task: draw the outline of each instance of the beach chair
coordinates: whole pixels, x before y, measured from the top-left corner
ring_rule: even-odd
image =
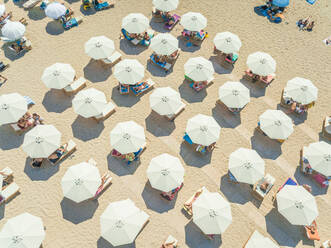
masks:
[[[164,28],[168,30],[172,30],[179,22],[181,18],[182,17],[176,14],[173,14],[171,18],[173,19],[174,23],[171,24],[167,23],[169,22],[165,23]]]
[[[1,75],[0,76],[0,86],[1,86],[5,83],[7,82],[5,81],[9,80],[5,77]]]
[[[161,247],[161,248],[165,248],[165,245],[169,244],[173,244],[171,245],[175,248],[178,248],[178,240],[176,239],[171,235],[169,235],[165,241],[163,243]]]
[[[161,62],[159,61],[158,63],[155,59],[155,53],[153,53],[150,57],[149,61],[154,64],[160,67],[167,72],[169,71],[172,66],[172,64],[165,62],[167,61]]]
[[[120,53],[116,51],[109,57],[104,59],[99,60],[104,63],[102,64],[108,66],[113,66],[121,60],[121,53]]]
[[[122,95],[128,95],[130,92],[130,87],[129,85],[125,86],[126,85],[119,84],[119,93]]]
[[[92,118],[94,119],[98,122],[106,120],[109,116],[115,112],[115,108],[114,103],[113,105],[110,101],[105,107],[103,111],[100,115],[99,115]]]
[[[92,198],[96,199],[109,187],[112,182],[112,177],[111,177],[109,172],[107,172],[102,176],[102,180],[103,179],[105,180],[103,185],[100,185],[100,186],[96,192],[95,196]]]
[[[316,240],[319,241],[320,239],[319,233],[318,233],[316,221],[314,220],[312,224],[313,227],[315,227],[313,231],[311,227],[312,226],[304,226],[305,231],[306,235],[309,240],[314,240],[312,241]]]
[[[248,69],[244,72],[244,74],[245,72],[244,77],[249,80],[253,80],[254,76],[254,75],[250,69]]]
[[[170,192],[162,192],[160,195],[160,196],[169,201],[173,200],[177,194],[183,186],[183,182],[180,186],[174,189]]]
[[[284,184],[278,188],[277,192],[275,194],[272,198],[272,200],[274,203],[275,205],[276,200],[276,196],[278,192],[280,192],[282,188],[286,185],[295,186],[299,185],[298,184],[295,180],[294,178],[290,177],[288,177]]]
[[[227,56],[225,56],[224,61],[233,66],[235,64],[239,57],[239,55],[235,53],[233,53],[232,58],[230,58]]]
[[[198,32],[197,35],[198,36],[192,37],[191,36],[190,40],[194,46],[200,46],[204,40],[204,39],[208,37],[208,32],[206,32],[202,30],[203,31]]]
[[[4,64],[1,60],[0,62],[0,72],[2,72],[7,69],[10,65],[8,64]]]
[[[329,140],[331,140],[331,116],[326,116],[324,120],[323,119],[322,133],[323,137]]]
[[[273,74],[263,77],[261,75],[260,80],[260,82],[262,82],[264,86],[265,87],[269,86],[271,83],[275,78],[275,74]]]
[[[26,25],[24,26],[28,25],[28,22],[27,21],[24,17],[20,19],[19,22],[24,25]]]
[[[27,103],[28,107],[30,107],[36,104],[35,103],[33,100],[31,100],[33,99],[28,96],[24,96],[25,99]]]
[[[160,11],[156,10],[156,9],[153,5],[152,12],[152,17],[154,18],[154,22],[159,23],[165,22],[164,21],[164,19],[163,19],[161,14]]]
[[[7,22],[9,20],[12,18],[12,11],[10,11],[10,13],[9,11],[7,15],[0,23],[0,28],[2,28]],[[7,14],[5,12],[3,16]]]
[[[232,173],[228,170],[228,172],[226,176],[227,176],[227,181],[230,183],[235,184],[239,184],[239,183]]]
[[[17,135],[21,135],[26,132],[30,130],[35,126],[33,125],[29,126],[23,129],[18,126],[17,123],[13,123],[11,124],[10,125],[10,126]]]
[[[67,147],[64,153],[56,160],[54,160],[50,161],[49,157],[47,160],[54,166],[62,161],[66,158],[76,150],[76,143],[72,140],[71,139],[66,143],[67,145]],[[61,146],[62,148],[66,145],[65,144]]]
[[[93,0],[95,10],[98,11],[99,11],[103,10],[108,9],[115,6],[115,2],[116,1],[112,0],[110,3],[106,1],[98,0]]]
[[[327,240],[324,242],[323,243],[320,248],[331,248],[331,241]]]
[[[123,36],[124,38],[129,41],[134,45],[136,46],[142,41],[137,39],[138,38],[131,38],[126,30],[122,28],[121,30],[121,34],[122,32],[121,38],[123,34]]]
[[[2,184],[1,186],[3,191],[13,180],[13,172],[10,167],[6,167],[0,171],[1,175],[0,176],[2,176]]]
[[[144,82],[142,82],[135,85],[134,86],[130,86],[130,90],[137,96],[138,96],[143,93],[145,93],[150,90],[153,89],[154,85],[155,85],[154,81],[150,78],[149,78]]]
[[[196,83],[192,80],[193,82],[190,83],[190,87],[196,91],[197,92],[198,92],[208,87],[213,83],[214,77],[211,78],[204,82],[199,82],[198,84],[194,84]]]
[[[199,189],[184,203],[183,208],[186,212],[188,215],[192,216],[193,214],[192,209],[186,206],[190,204],[192,205],[191,202],[193,203],[203,192],[208,192],[208,191],[204,185],[203,187]],[[197,197],[195,196],[198,192],[202,193]]]
[[[138,151],[133,153],[134,155],[134,160],[132,161],[127,160],[127,164],[130,165],[133,161],[137,161],[140,157],[143,152],[144,152],[146,148],[146,144],[144,144]]]
[[[74,27],[79,25],[79,24],[83,22],[83,17],[81,16],[77,16],[79,17],[73,17],[68,21],[64,21],[63,20],[62,25],[65,30],[68,30]]]
[[[182,103],[182,104],[178,109],[173,115],[165,115],[165,116],[168,120],[172,121],[181,113],[185,110],[185,108],[186,104]]]
[[[75,94],[82,89],[86,87],[86,83],[87,81],[84,77],[80,77],[72,83],[64,88],[63,87],[63,91],[68,95],[72,95]]]
[[[275,178],[270,175],[271,174],[267,174],[253,186],[253,191],[251,191],[252,195],[259,200],[263,200],[265,196],[266,196],[273,186],[275,182]],[[263,190],[259,187],[264,183],[268,183],[266,190]]]
[[[1,192],[0,197],[0,205],[4,203],[6,203],[12,199],[16,194],[18,194],[20,189],[18,185],[14,182],[13,182],[10,184]]]

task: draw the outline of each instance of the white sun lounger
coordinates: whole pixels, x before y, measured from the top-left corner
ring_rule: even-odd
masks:
[[[107,172],[101,177],[104,178],[102,177],[107,177],[107,178],[102,187],[102,188],[99,187],[94,197],[94,199],[98,198],[102,193],[103,192],[105,191],[112,182],[112,177],[111,177],[109,172]]]
[[[182,104],[178,109],[173,115],[165,115],[165,117],[172,121],[173,120],[183,111],[184,111],[186,105],[187,104],[183,103]]]
[[[121,60],[121,55],[122,57],[121,53],[120,53],[116,51],[109,57],[101,60],[105,65],[108,65],[113,66]]]
[[[85,87],[86,87],[86,82],[87,80],[83,77],[81,77],[79,78],[69,85],[67,86],[63,89],[66,94],[71,95],[76,93]]]
[[[29,0],[23,4],[24,9],[27,9],[32,8],[38,4],[38,3],[42,1],[40,0]]]
[[[108,118],[111,114],[115,112],[115,108],[114,103],[113,105],[110,101],[106,106],[102,113],[100,115],[93,117],[97,122],[103,121],[104,120]]]
[[[54,163],[49,160],[48,158],[48,160],[52,165],[56,165],[57,164],[66,158],[76,150],[76,143],[72,140],[70,139],[66,144],[68,145],[63,155],[56,161]]]
[[[19,186],[15,183],[13,182],[5,188],[1,193],[1,196],[2,198],[0,202],[0,205],[5,202],[7,202],[15,196],[19,191]]]

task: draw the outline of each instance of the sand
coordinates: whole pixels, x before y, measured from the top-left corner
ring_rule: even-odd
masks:
[[[257,229],[283,247],[319,247],[323,240],[330,239],[331,214],[331,194],[318,186],[299,172],[299,151],[304,145],[321,140],[322,119],[330,113],[331,49],[321,42],[330,34],[331,8],[327,1],[319,0],[312,6],[302,0],[293,0],[283,23],[277,25],[254,13],[254,8],[264,1],[222,0],[181,0],[176,13],[181,15],[189,11],[200,12],[208,18],[207,30],[209,35],[200,48],[188,48],[180,41],[182,52],[172,72],[167,74],[146,62],[152,50],[131,46],[127,41],[119,39],[122,18],[132,12],[140,12],[151,18],[151,0],[118,0],[115,8],[84,16],[84,22],[78,27],[65,32],[36,8],[28,11],[10,1],[6,5],[8,11],[13,11],[13,21],[25,17],[28,21],[26,36],[32,41],[33,50],[20,57],[14,57],[6,50],[1,53],[1,60],[10,62],[10,68],[2,73],[9,81],[0,88],[0,94],[15,92],[30,96],[37,103],[30,112],[38,112],[48,123],[56,126],[63,133],[63,142],[72,139],[77,143],[77,150],[72,157],[53,168],[33,169],[27,164],[27,156],[21,148],[24,136],[17,136],[7,127],[0,127],[0,147],[1,167],[9,166],[14,170],[15,182],[21,187],[20,194],[0,209],[1,216],[0,227],[10,218],[26,211],[42,218],[46,227],[46,238],[43,243],[45,248],[112,247],[109,243],[100,238],[100,216],[110,202],[129,198],[151,216],[151,220],[137,238],[135,244],[126,247],[159,247],[162,241],[170,234],[179,240],[181,247],[203,248],[208,247],[242,247],[252,232]],[[90,37],[104,34],[115,41],[116,49],[122,53],[124,58],[137,58],[146,68],[146,75],[152,77],[157,87],[170,86],[179,91],[187,107],[172,123],[151,113],[149,105],[149,93],[140,97],[120,96],[116,88],[117,84],[111,69],[103,69],[88,58],[84,51],[84,44]],[[287,81],[297,75],[312,80],[319,90],[318,100],[314,108],[310,110],[306,120],[291,115],[296,124],[294,132],[282,146],[255,133],[258,118],[265,110],[279,108],[280,94]],[[87,86],[102,90],[115,105],[117,112],[101,124],[77,116],[72,109],[71,98],[45,87],[40,78],[44,69],[56,62],[70,63],[75,69],[78,76],[83,76],[90,81]],[[257,51],[268,52],[277,62],[277,77],[270,87],[264,90],[243,81],[251,91],[251,101],[241,113],[240,117],[235,117],[222,108],[214,106],[218,96],[218,87],[229,81],[240,80],[245,69],[247,55]],[[319,209],[318,223],[321,241],[313,243],[306,239],[300,227],[290,225],[273,206],[271,199],[277,189],[289,176],[293,176],[301,183],[311,184]],[[214,61],[212,40],[216,32],[231,31],[240,37],[243,44],[238,62],[232,71],[222,68],[215,63],[215,83],[205,91],[196,93],[183,83],[184,74],[183,65],[190,57],[201,56]],[[201,186],[205,186],[211,191],[218,191],[231,203],[233,222],[220,239],[212,241],[205,239],[193,222],[185,217],[181,211],[183,203]],[[276,178],[275,185],[262,204],[253,199],[247,187],[228,184],[225,179],[229,154],[240,147],[253,148],[266,160],[266,171]],[[69,166],[89,159],[91,156],[96,160],[101,173],[110,170],[114,182],[98,200],[79,205],[75,205],[63,197],[60,184],[62,177]],[[174,201],[167,202],[159,198],[159,192],[150,188],[146,174],[147,166],[152,158],[164,152],[178,156],[185,165],[186,172],[184,186]],[[109,154],[110,150],[109,133],[117,122],[133,120],[145,127],[147,139],[147,150],[143,153],[140,163],[130,167],[112,158]],[[181,143],[187,120],[199,113],[212,115],[222,127],[221,135],[213,154],[201,157]],[[311,14],[317,25],[311,33],[299,31],[294,22]],[[80,1],[68,1],[76,15],[83,15]],[[162,25],[151,22],[152,28],[159,32],[164,32]],[[182,27],[178,24],[171,33],[176,36],[180,34]]]

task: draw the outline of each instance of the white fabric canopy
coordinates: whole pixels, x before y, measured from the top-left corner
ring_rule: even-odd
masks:
[[[153,158],[150,163],[147,170],[147,175],[152,187],[156,189],[160,190],[164,192],[168,192],[180,186],[184,179],[184,168],[178,158],[165,153]]]
[[[318,217],[318,213],[317,205],[314,196],[301,186],[285,185],[277,194],[277,207],[279,212],[293,225],[311,225],[313,221]]]
[[[4,14],[6,11],[5,4],[0,4],[0,16],[4,15]]]
[[[157,9],[161,11],[167,12],[175,10],[178,6],[179,2],[179,0],[153,0],[153,4],[155,7]]]
[[[286,86],[284,89],[284,96],[291,98],[295,101],[304,105],[308,104],[317,100],[318,93],[318,89],[310,80],[299,77],[296,77],[288,81]]]
[[[215,71],[211,61],[208,60],[202,57],[196,57],[194,58],[190,58],[184,65],[185,75],[186,75],[193,80],[198,82],[200,81],[204,81],[208,80],[212,78]]]
[[[169,55],[173,53],[178,50],[178,41],[172,34],[168,33],[160,33],[151,39],[151,43],[150,46],[153,51],[157,54],[162,55]]]
[[[219,193],[206,191],[201,194],[192,204],[193,214],[193,222],[200,228],[203,233],[207,235],[224,233],[232,221],[231,207],[228,201],[225,200]]]
[[[264,176],[265,172],[265,162],[258,154],[255,150],[248,149],[244,148],[240,148],[230,154],[229,161],[229,170],[239,182],[245,183],[253,185]]]
[[[27,153],[29,157],[34,158],[46,158],[50,156],[54,151],[60,147],[61,137],[61,133],[52,125],[38,125],[24,135],[24,141],[22,146],[23,150]]]
[[[123,122],[119,123],[114,127],[110,133],[110,138],[111,146],[118,151],[123,154],[131,153],[132,152],[136,152],[146,144],[144,129],[144,128],[133,121],[126,121],[128,122]]]
[[[256,52],[254,53],[249,55],[247,59],[247,65],[251,71],[255,74],[262,76],[267,76],[272,74],[275,73],[276,69],[276,62],[269,54],[262,52]]]
[[[57,2],[53,2],[53,3],[48,4],[45,10],[45,12],[46,16],[53,19],[57,19],[64,15],[65,15],[66,11],[66,7],[62,4]]]
[[[92,198],[96,193],[98,189],[101,184],[101,179],[99,171],[97,167],[88,163],[85,162],[72,166],[67,170],[62,179],[61,184],[64,197],[68,198],[77,203],[79,203],[85,200]]]
[[[308,161],[313,170],[314,170],[322,174],[327,177],[331,177],[331,145],[323,141],[319,141],[321,142],[310,143],[308,147],[305,147],[303,151],[303,155]]]
[[[34,216],[28,213],[24,213],[9,219],[3,227],[0,233],[0,248],[39,248],[41,245],[45,237],[45,233],[44,226],[42,219],[39,217]]]
[[[173,89],[169,87],[161,87],[163,88],[158,88],[154,90],[154,92],[150,95],[149,100],[150,98],[150,105],[152,109],[156,112],[161,115],[171,115],[176,113],[178,109],[182,107],[183,106],[183,102],[181,101],[180,94],[176,91]]]
[[[149,216],[144,212],[135,206],[135,204],[129,199],[125,200],[110,203],[106,209],[103,213],[100,218],[101,230],[101,236],[109,242],[114,246],[118,246],[132,243],[141,230],[145,222],[148,220]]]
[[[55,63],[45,69],[41,78],[41,79],[46,86],[46,87],[56,89],[62,89],[72,83],[74,79],[76,73],[72,66],[70,64],[60,63]]]
[[[286,139],[291,135],[294,130],[292,120],[283,112],[279,110],[267,110],[259,117],[261,130],[270,138],[273,139],[282,139],[282,140]]]
[[[250,93],[248,88],[241,83],[239,82],[226,82],[225,84],[219,87],[219,99],[229,108],[243,108],[246,104],[250,102]]]
[[[122,19],[122,28],[124,29],[129,33],[134,33],[138,34],[143,32],[147,29],[149,25],[149,21],[147,17],[140,13],[131,13]]]
[[[113,53],[115,49],[114,42],[110,39],[105,36],[97,36],[89,39],[85,44],[85,53],[92,58],[96,60],[103,59],[110,57]]]
[[[185,14],[181,17],[180,24],[187,30],[192,31],[196,31],[198,32],[205,28],[207,25],[207,19],[200,13],[193,12],[189,12]]]
[[[144,76],[144,72],[145,68],[144,67],[138,60],[134,59],[125,59],[123,60],[117,64],[115,66],[114,74],[117,80],[122,84],[128,84],[132,85],[136,84],[141,80],[142,80]]]
[[[0,125],[8,124],[17,122],[27,111],[28,107],[27,106],[27,102],[23,96],[17,93],[10,93],[12,94],[8,94],[0,95]]]
[[[272,240],[264,236],[260,233],[258,231],[254,231],[249,240],[246,244],[244,248],[280,248],[279,246],[275,244]]]
[[[103,111],[106,106],[107,102],[105,94],[102,92],[93,88],[89,88],[81,91],[76,95],[72,101],[73,107],[75,112],[79,115],[84,116],[82,117],[88,118],[96,116],[103,112]]]
[[[8,39],[8,40],[13,41],[20,39],[23,37],[26,30],[25,26],[21,23],[16,21],[14,22],[8,20],[1,30],[3,36]]]
[[[230,32],[224,32],[220,33],[217,33],[213,41],[214,41],[214,46],[215,44],[217,50],[221,51],[224,53],[231,53],[238,52],[240,48],[242,45],[241,41],[238,36]]]
[[[217,141],[219,138],[221,128],[218,124],[213,117],[204,115],[203,114],[199,114],[189,119],[187,123],[186,132],[190,137],[193,142],[194,143],[206,146],[208,146],[213,143]]]

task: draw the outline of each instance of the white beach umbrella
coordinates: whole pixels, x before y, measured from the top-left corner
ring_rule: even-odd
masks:
[[[179,108],[183,106],[179,93],[170,87],[161,87],[163,88],[158,88],[149,96],[150,104],[151,108],[156,112],[161,115],[171,115],[176,113]]]
[[[135,206],[134,202],[129,199],[125,200],[110,203],[106,209],[103,213],[100,218],[101,230],[101,236],[109,242],[114,246],[129,244],[133,242],[141,230],[144,224],[148,219],[149,216],[144,212]]]
[[[219,98],[227,107],[232,108],[243,108],[246,104],[250,102],[250,93],[248,88],[241,83],[239,82],[226,82],[225,84],[219,87]]]
[[[147,170],[147,175],[152,187],[156,189],[160,190],[164,192],[168,192],[180,186],[184,179],[184,168],[178,158],[170,155],[165,153],[153,158],[150,163]]]
[[[122,84],[128,84],[133,85],[137,83],[144,78],[144,67],[138,60],[134,59],[125,59],[123,60],[117,64],[115,66],[114,74],[117,80]]]
[[[157,54],[162,55],[169,55],[173,53],[178,50],[178,41],[172,34],[168,33],[160,33],[151,39],[151,43],[150,46],[153,51]]]
[[[277,195],[277,207],[279,212],[293,225],[311,225],[313,221],[318,217],[318,212],[317,205],[314,196],[301,186],[286,185],[285,187],[281,189]]]
[[[119,123],[114,127],[110,133],[110,138],[111,146],[118,151],[123,154],[131,153],[132,152],[136,152],[145,145],[146,142],[145,137],[144,128],[133,121],[126,121],[128,122],[123,122]]]
[[[5,5],[4,4],[0,4],[0,16],[4,15],[4,14],[6,10]]]
[[[155,7],[157,9],[161,11],[167,12],[175,10],[178,6],[179,2],[179,0],[153,0],[153,4]]]
[[[282,139],[282,140],[286,139],[291,135],[294,130],[292,121],[290,117],[289,117],[283,112],[279,110],[267,110],[259,117],[261,130],[270,138],[273,139]]]
[[[8,20],[1,30],[3,36],[9,40],[14,41],[22,38],[23,37],[26,30],[25,26],[21,23],[16,21],[14,22]]]
[[[304,149],[304,151],[303,156],[308,160],[310,165],[312,169],[322,174],[327,177],[331,177],[331,145],[323,141],[319,141],[321,142],[310,143],[308,147]]]
[[[53,2],[53,3],[48,4],[45,10],[45,12],[46,16],[53,19],[57,19],[64,15],[65,15],[66,11],[66,7],[62,4],[57,2]]]
[[[232,218],[231,209],[229,202],[224,199],[219,193],[215,192],[204,192],[192,203],[193,215],[193,221],[201,230],[205,234],[220,234],[224,232],[232,222]]]
[[[130,14],[129,14],[122,19],[122,28],[126,30],[126,31],[130,33],[134,33],[139,34],[143,32],[147,29],[149,25],[149,21],[147,17],[140,13],[132,13]]]
[[[41,245],[45,237],[45,233],[44,226],[42,219],[28,213],[24,213],[9,219],[3,227],[0,233],[0,248],[39,248]]]
[[[253,185],[264,176],[265,172],[265,162],[258,154],[255,150],[248,149],[244,148],[240,148],[233,152],[232,152],[229,158],[229,170],[239,182],[245,183]]]
[[[8,94],[0,95],[0,125],[8,124],[17,122],[27,111],[28,107],[27,106],[27,102],[23,96],[17,93],[10,93],[12,94]]]
[[[97,36],[89,39],[85,44],[85,53],[92,58],[96,60],[102,59],[110,57],[113,53],[115,49],[113,40],[110,39],[105,36]]]
[[[89,88],[81,91],[76,95],[72,101],[73,106],[74,110],[77,114],[87,118],[93,117],[99,115],[104,109],[107,103],[106,97],[104,93],[100,91],[93,88]]]
[[[231,53],[238,52],[240,48],[242,45],[241,41],[238,36],[230,32],[223,32],[221,33],[217,33],[213,41],[214,41],[214,45],[216,46],[216,49],[225,53]]]
[[[296,77],[288,81],[286,86],[284,89],[284,94],[288,97],[294,99],[292,100],[305,105],[317,100],[318,93],[318,89],[310,80],[299,77]]]
[[[200,13],[193,12],[189,12],[185,14],[181,17],[180,24],[187,30],[192,31],[196,31],[198,32],[205,28],[207,25],[207,19]]]
[[[255,74],[262,76],[267,76],[276,72],[276,62],[269,54],[262,52],[256,52],[254,53],[249,55],[247,59],[247,65],[251,71]]]
[[[275,244],[272,240],[264,236],[260,233],[258,231],[254,231],[250,238],[246,244],[244,248],[279,248],[279,246]]]
[[[215,71],[211,61],[208,60],[202,57],[197,57],[193,58],[190,58],[184,65],[185,75],[186,75],[190,78],[195,81],[204,81],[208,80],[212,78]]]
[[[86,162],[85,162],[72,166],[67,170],[62,179],[61,184],[64,197],[68,198],[77,203],[79,203],[85,200],[92,198],[97,192],[98,188],[101,184],[101,179],[99,171],[97,167]]]
[[[27,153],[29,157],[34,158],[46,158],[50,156],[54,151],[60,147],[61,137],[61,133],[52,125],[38,125],[24,135],[24,141],[22,146],[23,150]]]
[[[62,89],[72,83],[75,77],[76,72],[70,64],[60,63],[55,63],[45,69],[41,78],[41,79],[46,86],[46,87],[56,89]]]
[[[208,146],[213,143],[217,141],[219,138],[221,128],[218,124],[213,117],[204,115],[202,114],[198,114],[188,120],[186,128],[186,132],[190,137],[193,142],[194,143],[206,146]]]

